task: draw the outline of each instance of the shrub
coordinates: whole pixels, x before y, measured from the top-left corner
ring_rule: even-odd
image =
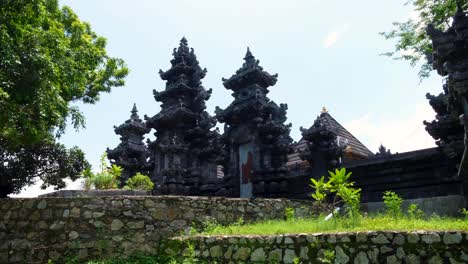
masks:
[[[361,189],[353,188],[354,182],[349,181],[352,172],[347,173],[345,168],[340,169],[336,169],[335,172],[329,172],[329,177],[326,183],[323,175],[319,180],[311,179],[312,184],[309,185],[314,189],[314,192],[311,196],[315,199],[320,206],[324,206],[334,214],[335,210],[334,209],[338,204],[344,202],[347,207],[348,216],[355,217],[360,214],[359,213],[360,193]],[[332,203],[326,203],[326,199],[328,195],[333,195]]]
[[[403,200],[399,195],[394,192],[390,191],[385,191],[383,196],[383,200],[386,208],[386,214],[387,214],[393,217],[398,218],[402,217],[403,213],[402,212],[401,207]]]
[[[86,190],[93,188],[98,190],[111,189],[115,189],[119,187],[120,183],[119,178],[122,172],[122,168],[113,164],[110,168],[107,162],[107,155],[105,152],[101,157],[101,171],[97,173],[92,172],[90,167],[84,170],[82,174],[85,179],[84,186]]]
[[[141,190],[144,190],[149,191],[153,189],[154,185],[154,184],[149,177],[140,173],[136,173],[133,177],[129,178],[126,182],[126,187],[125,185],[124,189]]]
[[[468,210],[466,208],[462,208],[462,210],[461,208],[459,212],[463,215],[463,216],[465,220],[468,220]]]
[[[422,219],[425,215],[425,213],[420,209],[419,209],[417,204],[410,204],[407,210],[407,212],[408,216],[412,219]]]
[[[295,219],[295,212],[294,208],[288,207],[285,210],[285,217],[286,221],[291,221]]]

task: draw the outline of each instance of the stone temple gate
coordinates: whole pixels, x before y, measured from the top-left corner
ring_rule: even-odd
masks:
[[[155,184],[154,194],[166,194],[241,197],[277,197],[309,199],[311,190],[309,186],[310,178],[319,178],[333,168],[345,167],[353,172],[356,185],[362,189],[362,201],[367,202],[381,201],[382,191],[393,190],[408,199],[439,197],[468,197],[466,170],[468,155],[464,154],[463,140],[468,121],[462,125],[457,117],[463,113],[462,120],[466,122],[467,104],[465,87],[467,67],[468,19],[460,7],[453,19],[453,24],[445,33],[430,27],[428,31],[433,40],[434,50],[434,67],[441,74],[448,77],[442,93],[437,96],[428,95],[429,102],[437,114],[434,121],[424,123],[429,134],[434,137],[437,147],[402,153],[392,153],[383,146],[374,154],[326,111],[322,111],[309,128],[301,128],[303,138],[297,142],[293,142],[290,135],[291,124],[286,124],[287,105],[274,103],[267,95],[276,83],[279,75],[266,72],[248,48],[242,65],[229,79],[222,79],[223,86],[232,92],[233,100],[225,109],[216,106],[215,115],[206,112],[206,104],[213,90],[201,86],[207,70],[200,67],[197,57],[185,38],[180,41],[179,47],[174,49],[170,70],[160,72],[160,76],[166,83],[165,89],[154,91],[154,99],[162,104],[160,112],[151,117],[145,116],[144,121],[138,118],[135,105],[130,119],[120,126],[116,127],[115,132],[121,136],[121,143],[116,149],[107,149],[112,163],[123,167],[126,179],[136,172],[148,174]],[[154,130],[155,140],[144,143],[143,136]],[[216,128],[217,122],[224,125],[223,134]]]

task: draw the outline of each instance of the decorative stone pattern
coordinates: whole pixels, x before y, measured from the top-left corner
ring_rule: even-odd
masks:
[[[209,219],[215,219],[218,223],[227,224],[235,222],[241,217],[247,222],[252,221],[283,218],[286,207],[296,208],[296,214],[305,217],[315,212],[311,202],[280,199],[231,199],[219,197],[136,196],[116,196],[112,197],[39,198],[27,199],[0,199],[0,263],[46,263],[48,259],[59,262],[67,256],[78,256],[81,260],[109,256],[126,256],[136,251],[156,254],[160,250],[166,250],[160,247],[161,241],[189,232],[191,226],[199,226]],[[241,260],[250,258],[251,250],[246,246],[241,252],[236,247],[231,256]],[[216,247],[207,251],[207,255],[220,257],[228,254],[224,248]],[[254,258],[261,259],[267,256],[257,251]]]
[[[268,260],[273,263],[352,263],[356,264],[379,263],[468,263],[468,231],[458,232],[435,232],[431,231],[405,232],[390,232],[362,232],[331,234],[308,234],[261,236],[229,236],[207,237],[203,236],[191,237],[177,237],[172,240],[180,245],[175,247],[183,251],[188,243],[196,248],[194,253],[202,262],[211,263],[236,263],[240,260],[246,263],[264,263]],[[334,251],[333,259],[327,258],[325,251]],[[200,254],[207,251],[209,254]]]

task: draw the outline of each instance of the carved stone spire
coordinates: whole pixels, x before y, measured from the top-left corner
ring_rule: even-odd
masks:
[[[135,103],[131,112],[130,119],[126,121],[118,127],[115,127],[115,133],[121,136],[121,143],[114,149],[107,148],[108,157],[112,164],[122,167],[123,171],[121,177],[121,184],[124,185],[126,180],[134,175],[138,172],[145,174],[148,174],[147,158],[149,154],[146,146],[143,142],[143,138],[145,134],[149,133],[150,129],[146,127],[138,115],[138,111]]]
[[[387,157],[392,155],[391,151],[381,144],[378,150],[379,150],[376,154],[376,156],[381,157]]]
[[[326,174],[328,171],[338,167],[341,165],[341,159],[348,144],[344,144],[340,146],[337,140],[337,132],[334,127],[331,126],[330,121],[331,117],[328,112],[322,110],[321,114],[317,118],[309,129],[300,128],[303,137],[307,143],[307,149],[299,154],[302,160],[306,160],[310,163],[312,177],[318,178]]]
[[[288,190],[287,170],[285,165],[287,161],[287,154],[292,150],[290,146],[292,140],[289,135],[291,125],[285,125],[287,105],[283,104],[278,105],[267,97],[269,87],[275,85],[277,80],[277,74],[271,75],[262,68],[249,49],[247,50],[242,67],[228,79],[222,79],[226,89],[233,91],[234,101],[225,109],[216,108],[216,117],[221,123],[225,123],[223,138],[226,158],[224,164],[224,188],[219,194],[233,196],[250,197],[254,196],[261,197],[285,197]]]
[[[450,158],[458,163],[458,174],[463,184],[463,192],[465,196],[466,205],[468,205],[468,65],[468,17],[462,8],[461,1],[457,1],[457,11],[453,18],[452,25],[444,32],[433,27],[429,26],[427,31],[431,38],[433,47],[432,62],[433,67],[441,75],[446,77],[446,83],[444,87],[444,93],[438,97],[428,96],[435,111],[437,112],[436,121],[430,123],[426,123],[428,131],[438,140],[437,144],[447,153]],[[459,116],[465,132],[455,121]],[[461,143],[464,135],[464,144]]]
[[[131,119],[133,120],[137,120],[139,119],[138,112],[136,105],[136,103],[134,103],[131,113]]]
[[[205,90],[200,81],[205,77],[207,70],[200,67],[193,49],[189,48],[187,40],[182,38],[178,48],[174,48],[171,68],[166,71],[159,70],[160,78],[166,81],[166,88],[160,92],[153,90],[155,100],[162,103],[160,112],[151,118],[145,117],[147,126],[156,130],[156,140],[149,143],[154,169],[151,176],[156,185],[156,192],[163,194],[185,194],[196,195],[213,194],[217,179],[216,162],[220,158],[219,133],[213,129],[216,124],[216,119],[212,117],[205,111],[206,107],[205,103],[210,97],[212,90]]]
[[[468,82],[468,69],[466,66],[468,63],[468,18],[463,10],[460,1],[457,4],[457,10],[453,18],[452,25],[444,32],[429,25],[427,31],[431,37],[433,46],[433,52],[431,60],[433,67],[441,75],[446,77],[446,82],[443,86],[443,92],[437,96],[427,94],[426,96],[436,113],[436,120],[429,122],[424,121],[428,133],[436,140],[436,144],[440,147],[449,158],[456,160],[461,158],[463,150],[463,125],[460,124],[459,117],[464,111],[464,104],[463,102],[468,95],[468,89],[466,85]]]

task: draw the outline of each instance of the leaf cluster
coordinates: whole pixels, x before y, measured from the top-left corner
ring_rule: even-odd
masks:
[[[98,101],[100,92],[109,92],[112,87],[122,86],[128,71],[123,60],[109,56],[106,51],[106,39],[93,32],[89,24],[81,21],[69,7],[60,8],[57,0],[2,0],[0,7],[0,136],[12,142],[21,143],[39,142],[51,134],[58,136],[63,135],[68,118],[76,129],[84,126],[84,118],[79,109],[73,103],[80,102],[93,104]]]
[[[68,149],[62,144],[56,143],[52,140],[29,144],[11,144],[0,136],[0,198],[6,197],[9,193],[19,193],[23,187],[34,184],[39,178],[42,182],[41,188],[44,189],[50,186],[55,186],[55,189],[60,189],[66,186],[64,179],[67,178],[74,181],[80,177],[82,171],[91,165],[86,160],[84,154],[80,149],[76,147]]]
[[[399,195],[394,192],[390,191],[385,191],[383,196],[383,200],[385,205],[386,211],[387,214],[395,218],[400,218],[404,215],[403,214],[401,207],[403,202],[403,200]]]
[[[92,189],[101,190],[111,189],[115,189],[119,188],[120,182],[119,178],[120,178],[123,169],[120,167],[115,165],[109,166],[107,162],[107,154],[105,151],[101,158],[101,171],[97,173],[93,173],[90,166],[83,171],[82,174],[85,180],[84,185],[86,190]]]
[[[153,190],[154,186],[154,184],[149,177],[138,172],[132,177],[127,180],[124,189],[137,190],[144,190],[149,191]]]
[[[315,190],[311,195],[321,206],[325,205],[330,210],[334,213],[334,208],[340,203],[345,203],[349,209],[348,213],[353,216],[359,213],[360,196],[361,188],[354,188],[354,182],[349,181],[353,172],[346,172],[345,168],[341,169],[337,169],[333,172],[329,170],[329,176],[327,182],[324,175],[318,181],[312,178],[310,186]],[[331,202],[327,203],[327,199],[329,196],[333,196]]]
[[[451,17],[455,14],[458,2],[464,8],[468,7],[468,0],[408,0],[405,5],[411,5],[414,13],[417,17],[409,18],[403,22],[394,22],[392,30],[379,33],[387,39],[397,40],[393,51],[382,54],[398,60],[404,60],[409,62],[411,66],[421,65],[419,73],[420,80],[429,76],[432,69],[431,62],[428,58],[432,53],[432,46],[430,38],[426,33],[427,26],[431,24],[437,29],[446,30],[450,25],[451,21]]]

